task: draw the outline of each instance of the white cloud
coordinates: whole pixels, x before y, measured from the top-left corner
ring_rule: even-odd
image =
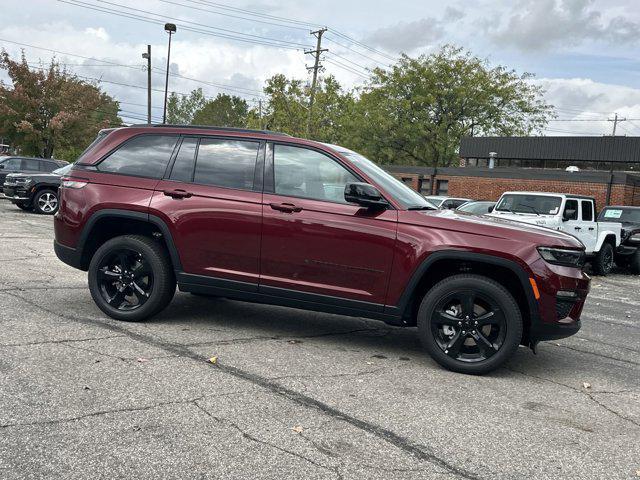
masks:
[[[95,28],[89,27],[85,29],[85,33],[89,35],[92,35],[102,40],[108,41],[110,37],[104,28],[103,27]]]
[[[594,0],[527,0],[514,3],[511,12],[503,17],[507,20],[501,22],[496,30],[490,33],[496,42],[502,45],[513,45],[525,51],[542,50],[554,47],[564,47],[574,46],[593,41],[611,44],[637,44],[640,39],[640,24],[620,15],[607,18],[601,11],[596,9]]]
[[[601,135],[612,133],[612,123],[606,120],[616,113],[621,117],[631,119],[626,122],[621,122],[617,131],[617,135],[640,135],[640,121],[631,121],[640,117],[640,89],[596,82],[585,78],[555,79],[542,78],[532,81],[546,89],[545,98],[547,102],[554,105],[557,109],[558,119],[581,120],[570,122],[558,121],[550,122],[548,135],[568,135],[572,133]]]

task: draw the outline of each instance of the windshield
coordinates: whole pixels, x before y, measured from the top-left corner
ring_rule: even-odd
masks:
[[[433,204],[429,202],[421,195],[388,173],[373,162],[365,157],[355,152],[339,146],[326,144],[330,147],[334,149],[346,157],[387,192],[405,208],[412,208],[423,207],[429,209],[434,209]]]
[[[616,222],[640,223],[640,208],[636,209],[613,208],[607,207],[600,214],[598,219],[599,221]]]
[[[62,167],[52,171],[53,174],[62,176],[63,175],[67,174],[71,169],[73,166],[73,164],[71,163]]]
[[[562,201],[562,197],[530,194],[504,194],[494,210],[499,211],[515,213],[524,213],[542,215],[555,215],[559,212]]]

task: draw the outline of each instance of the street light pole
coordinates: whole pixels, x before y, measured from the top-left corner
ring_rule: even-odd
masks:
[[[166,75],[165,86],[164,105],[163,114],[163,124],[167,123],[166,122],[167,101],[168,89],[168,83],[170,62],[170,58],[171,38],[172,34],[176,32],[177,29],[175,24],[167,23],[164,28],[167,33],[169,33],[169,37],[167,59]]]
[[[147,70],[148,74],[147,83],[147,118],[148,124],[152,124],[151,113],[152,106],[151,103],[151,91],[152,93],[151,86],[151,45],[147,45],[147,52],[142,54],[142,58],[147,59]]]

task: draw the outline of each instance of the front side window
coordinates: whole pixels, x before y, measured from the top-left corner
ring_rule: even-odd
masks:
[[[583,201],[581,202],[582,206],[582,220],[585,221],[593,221],[594,217],[593,204],[592,202],[587,200],[588,201]]]
[[[97,169],[102,172],[137,176],[151,178],[162,178],[173,152],[178,137],[166,135],[141,135],[128,140],[106,158],[98,164]]]
[[[359,181],[354,175],[341,165],[329,157],[316,151],[305,148],[281,145],[274,145],[274,169],[275,193],[281,195],[306,198],[323,201],[347,203],[344,198],[344,190],[347,183]]]
[[[195,183],[238,189],[253,189],[254,176],[256,163],[259,150],[259,142],[253,141],[244,141],[225,139],[202,138],[198,149],[194,179]]]
[[[565,220],[578,220],[578,200],[567,200],[565,204],[564,215]]]
[[[20,170],[21,166],[21,161],[20,159],[12,158],[2,163],[4,170]]]

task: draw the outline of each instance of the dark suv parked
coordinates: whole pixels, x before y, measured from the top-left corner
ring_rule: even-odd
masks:
[[[35,158],[14,156],[0,156],[0,187],[4,182],[6,176],[11,173],[49,173],[67,164],[67,162],[58,160],[50,159]]]
[[[48,215],[52,215],[57,212],[59,205],[58,191],[61,181],[62,176],[70,171],[72,165],[68,165],[59,168],[50,173],[35,173],[31,174],[23,173],[16,173],[7,175],[4,184],[3,191],[5,196],[21,209],[26,210],[33,210],[38,213]]]
[[[415,326],[426,349],[438,363],[454,371],[482,374],[498,367],[522,344],[534,347],[538,341],[566,337],[579,331],[581,313],[589,287],[589,278],[583,273],[584,247],[574,237],[548,229],[433,208],[423,197],[362,156],[347,149],[268,132],[217,128],[169,126],[139,126],[104,131],[62,180],[60,209],[55,218],[55,251],[61,260],[88,273],[89,289],[97,306],[114,319],[136,321],[145,319],[163,310],[174,296],[176,282],[181,291],[382,320],[392,325]]]
[[[623,268],[629,268],[634,274],[640,274],[640,207],[626,206],[608,206],[601,211],[598,217],[598,221],[605,222],[616,222],[622,224],[621,243],[615,254],[615,261],[617,265]]]

